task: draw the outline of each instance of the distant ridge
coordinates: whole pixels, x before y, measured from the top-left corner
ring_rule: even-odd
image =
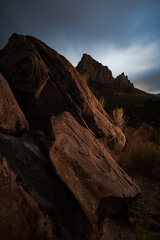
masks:
[[[110,103],[140,103],[145,101],[146,99],[153,98],[153,95],[150,94],[138,89],[134,87],[133,83],[131,83],[127,76],[123,73],[115,78],[112,76],[112,72],[111,71],[107,66],[103,66],[102,64],[95,60],[89,55],[87,54],[83,54],[82,58],[78,64],[76,68],[81,74],[85,79],[87,81],[88,85],[94,94],[97,98],[104,97],[105,100]]]
[[[152,94],[155,96],[159,98],[160,98],[160,93],[156,93],[158,94]]]

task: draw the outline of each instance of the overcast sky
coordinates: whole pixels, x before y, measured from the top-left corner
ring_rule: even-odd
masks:
[[[0,2],[0,48],[3,48],[11,34],[15,32],[22,34],[28,34],[40,39],[63,55],[75,66],[76,66],[81,58],[83,53],[87,53],[97,60],[111,69],[114,77],[124,72],[134,84],[136,86],[149,92],[160,92],[160,0],[80,0],[24,0],[5,0]]]

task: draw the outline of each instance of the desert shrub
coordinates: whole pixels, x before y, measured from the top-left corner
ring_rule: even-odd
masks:
[[[107,102],[106,106],[105,104],[105,109],[111,116],[113,109],[117,108],[123,108],[125,117],[125,121],[128,126],[136,128],[139,128],[143,123],[144,122],[148,124],[157,129],[160,128],[160,99],[158,98],[156,99],[151,99],[147,100],[143,103],[138,103],[140,104],[134,103],[125,103],[110,104]]]
[[[100,104],[102,107],[103,109],[105,105],[105,101],[103,97],[100,97],[99,100]]]
[[[143,124],[139,129],[127,128],[125,128],[125,133],[127,141],[127,143],[125,149],[119,155],[117,160],[122,167],[132,175],[137,174],[148,176],[155,178],[160,178],[160,134],[158,130],[147,124]]]
[[[131,162],[134,167],[137,168],[137,172],[141,173],[148,176],[158,177],[158,169],[160,172],[160,147],[156,145],[152,142],[146,142],[146,143],[142,145],[138,148],[132,152],[131,157]]]
[[[128,210],[129,220],[132,227],[135,231],[137,236],[136,240],[144,240],[159,239],[159,234],[155,234],[158,233],[159,225],[159,221],[155,221],[158,220],[159,216],[159,208],[160,206],[159,199],[156,199],[150,196],[150,192],[147,190],[143,190],[143,192],[133,201],[129,204]]]
[[[122,107],[120,108],[117,107],[117,108],[113,110],[113,118],[115,125],[121,128],[122,129],[124,125],[124,112]]]
[[[137,145],[137,148],[129,149],[131,150],[123,154],[123,156],[125,159],[125,161],[122,161],[122,163],[123,167],[129,170],[129,172],[151,177],[159,179],[160,177],[160,146],[155,144],[154,142],[148,142],[144,143],[140,143],[138,147]]]
[[[137,132],[142,138],[143,136],[143,141],[149,141],[153,142],[157,145],[160,145],[160,130],[159,128],[157,129],[146,123],[143,123],[142,126],[140,126]]]

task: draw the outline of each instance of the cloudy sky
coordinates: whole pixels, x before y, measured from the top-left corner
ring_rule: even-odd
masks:
[[[81,58],[83,53],[87,53],[104,65],[107,65],[112,71],[114,77],[124,72],[134,84],[136,86],[149,92],[160,92],[160,0],[69,0],[10,0],[0,1],[0,48],[3,48],[11,34],[15,32],[22,34],[27,34],[32,35],[40,39],[53,48],[65,56],[75,67]]]

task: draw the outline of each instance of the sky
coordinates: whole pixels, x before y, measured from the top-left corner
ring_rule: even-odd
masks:
[[[17,33],[27,35],[31,35],[43,41],[48,45],[63,55],[76,67],[81,58],[83,53],[89,54],[104,65],[109,67],[112,72],[114,77],[124,72],[135,86],[148,92],[156,93],[160,91],[160,0],[80,0],[24,0],[6,0],[0,2],[0,50],[4,47],[12,33]]]

